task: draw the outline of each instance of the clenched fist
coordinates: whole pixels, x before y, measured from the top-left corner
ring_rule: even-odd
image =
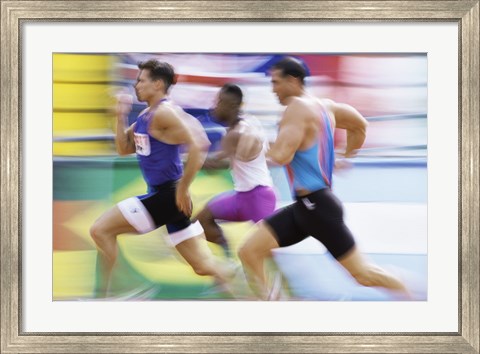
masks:
[[[132,95],[124,93],[122,93],[116,95],[117,102],[116,107],[116,112],[117,118],[123,118],[129,114],[131,112],[133,103],[133,99]]]

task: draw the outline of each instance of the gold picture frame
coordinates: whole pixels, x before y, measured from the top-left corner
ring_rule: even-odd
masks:
[[[58,353],[63,352],[86,353],[183,352],[198,353],[202,352],[313,353],[480,353],[479,323],[480,317],[479,280],[480,198],[479,179],[480,154],[479,29],[479,1],[240,1],[14,1],[1,0],[1,194],[1,353]],[[352,21],[356,22],[369,21],[435,21],[456,22],[459,27],[459,204],[459,327],[456,333],[341,333],[174,333],[170,334],[138,333],[27,333],[22,330],[21,283],[22,188],[21,79],[21,23],[44,21],[139,21],[183,21],[194,22],[225,21]]]

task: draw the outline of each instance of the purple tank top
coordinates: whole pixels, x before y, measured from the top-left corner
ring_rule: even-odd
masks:
[[[180,158],[179,145],[175,145],[167,144],[156,139],[149,134],[148,131],[153,116],[159,104],[167,99],[163,99],[148,111],[140,115],[137,119],[134,131],[134,136],[137,156],[144,179],[149,186],[157,186],[170,181],[178,180],[183,175],[183,165]]]

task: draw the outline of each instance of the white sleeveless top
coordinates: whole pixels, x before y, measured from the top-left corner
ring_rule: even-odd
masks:
[[[240,161],[232,157],[231,160],[232,175],[234,186],[234,191],[243,192],[249,191],[258,186],[272,186],[273,184],[266,160],[265,155],[268,149],[268,143],[259,122],[256,124],[250,121],[253,118],[242,119],[239,123],[241,131],[242,126],[254,126],[259,133],[263,141],[263,148],[257,157],[253,160],[246,162]]]

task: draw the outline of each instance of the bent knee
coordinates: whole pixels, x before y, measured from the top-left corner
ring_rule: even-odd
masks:
[[[97,244],[100,243],[106,239],[109,238],[110,234],[104,228],[101,224],[97,223],[94,223],[90,228],[90,235],[92,238]]]
[[[212,214],[208,208],[205,208],[201,211],[200,211],[196,218],[202,225],[205,224],[210,223],[214,221],[213,215]]]
[[[251,261],[255,261],[255,260],[264,258],[270,255],[270,249],[263,249],[247,243],[242,246],[238,248],[237,254],[240,260],[244,263],[250,263]]]
[[[193,270],[197,275],[201,276],[205,276],[212,275],[212,271],[206,265],[202,263],[197,263],[195,264],[191,264],[191,266]]]
[[[260,224],[255,232],[248,236],[244,244],[240,247],[238,251],[238,255],[241,259],[245,259],[263,257],[267,257],[271,256],[272,249],[279,247],[278,243],[276,239],[270,231],[262,224]]]
[[[92,239],[96,240],[100,238],[101,233],[100,228],[97,224],[97,222],[90,227],[89,233],[92,238]]]
[[[249,253],[250,255],[249,247],[245,245],[242,246],[238,248],[237,254],[240,260],[243,262],[248,259]]]

